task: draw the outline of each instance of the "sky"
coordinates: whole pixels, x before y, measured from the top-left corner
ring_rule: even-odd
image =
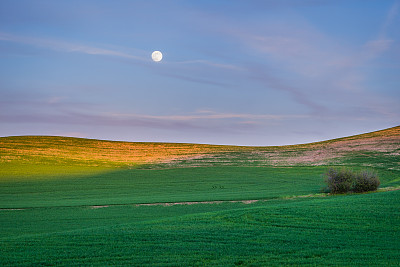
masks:
[[[40,0],[1,0],[0,5],[0,136],[31,135],[52,135],[126,141],[197,143],[264,146],[306,143],[364,133],[400,125],[400,0],[186,0],[134,1],[70,0],[66,1]],[[151,53],[156,50],[162,51],[163,59],[159,62],[152,61]]]

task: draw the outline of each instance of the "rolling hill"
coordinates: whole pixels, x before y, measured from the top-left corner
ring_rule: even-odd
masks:
[[[17,164],[36,165],[52,165],[54,170],[57,166],[75,166],[101,168],[130,167],[137,168],[159,168],[234,165],[234,166],[301,166],[336,165],[358,165],[376,167],[383,167],[395,170],[400,170],[400,125],[389,129],[354,136],[313,143],[287,146],[265,147],[228,146],[193,144],[155,143],[144,143],[109,141],[64,137],[42,136],[30,136],[4,137],[0,138],[0,162],[1,166]],[[7,168],[1,168],[8,172]]]
[[[286,265],[335,266],[400,265],[400,211],[398,201],[400,192],[400,126],[380,131],[309,144],[274,147],[252,147],[187,144],[121,142],[62,137],[36,136],[0,137],[0,266],[78,265],[102,266],[106,265],[129,266],[278,266]],[[381,188],[378,193],[335,195],[321,194],[322,176],[328,166],[350,166],[355,169],[370,168],[380,174]]]
[[[400,186],[400,126],[389,129],[355,136],[308,144],[274,147],[217,146],[213,145],[158,143],[142,143],[107,141],[62,137],[38,136],[4,137],[0,139],[0,181],[3,186],[0,190],[0,203],[5,208],[24,208],[28,199],[31,206],[116,205],[139,203],[202,201],[228,201],[266,199],[312,194],[318,194],[324,185],[321,176],[326,170],[327,166],[351,166],[355,169],[365,167],[374,169],[381,177],[382,187]],[[13,194],[24,194],[25,198],[21,201],[13,198]]]

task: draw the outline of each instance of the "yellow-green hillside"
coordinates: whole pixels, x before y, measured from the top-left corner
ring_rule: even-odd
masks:
[[[5,137],[0,138],[0,175],[31,174],[89,172],[118,168],[163,168],[232,165],[237,166],[302,166],[331,165],[355,165],[387,168],[400,171],[400,125],[385,130],[315,143],[286,146],[262,147],[230,146],[195,144],[157,143],[107,141],[90,139],[50,136],[27,136]]]

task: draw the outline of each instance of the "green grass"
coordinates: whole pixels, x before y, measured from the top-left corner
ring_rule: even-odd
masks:
[[[326,171],[326,167],[264,167],[223,167],[208,167],[156,170],[141,170],[135,169],[117,170],[91,175],[72,176],[69,174],[64,177],[55,175],[53,179],[28,179],[19,178],[14,181],[5,181],[0,184],[0,208],[14,208],[37,207],[98,205],[109,205],[143,203],[197,201],[236,200],[268,199],[319,193],[324,184],[321,175]],[[383,186],[395,186],[400,185],[399,172],[379,170]]]
[[[400,261],[399,238],[400,240],[400,212],[398,208],[399,191],[331,197],[287,200],[273,200],[247,205],[239,203],[164,207],[160,206],[146,207],[120,206],[98,209],[90,209],[85,207],[51,208],[41,208],[16,211],[0,211],[0,220],[2,227],[0,234],[0,263],[5,266],[38,265],[119,265],[186,266],[217,266],[252,265],[256,266],[307,265],[330,266],[338,265],[367,266],[398,265]]]
[[[90,176],[85,175],[80,177],[55,177],[51,180],[24,179],[20,178],[15,181],[0,183],[0,207],[5,208],[40,207],[57,206],[96,205],[166,202],[228,200],[263,199],[314,193],[318,193],[323,185],[321,175],[325,169],[308,167],[286,168],[234,167],[213,167],[203,168],[190,168],[159,170],[142,170],[134,169],[109,171]]]

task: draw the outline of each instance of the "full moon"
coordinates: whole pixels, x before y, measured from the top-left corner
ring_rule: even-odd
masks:
[[[154,51],[151,55],[153,61],[157,62],[161,61],[163,56],[161,52],[159,51]]]

